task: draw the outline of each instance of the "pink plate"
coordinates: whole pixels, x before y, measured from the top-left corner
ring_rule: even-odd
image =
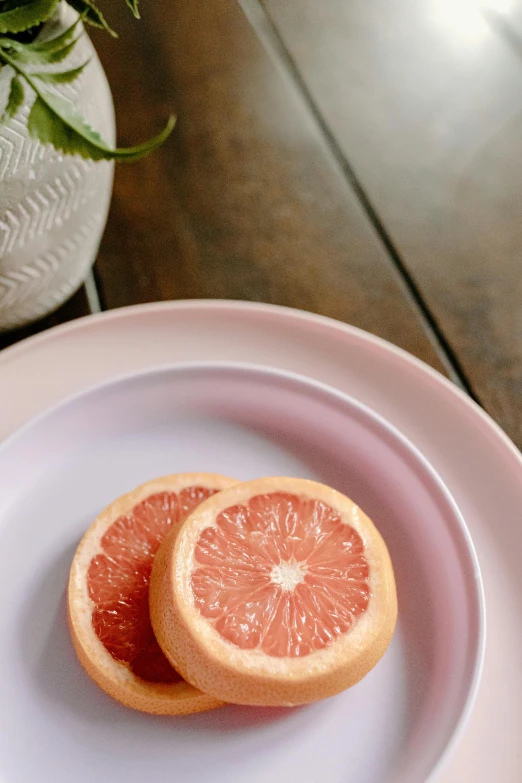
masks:
[[[166,770],[175,762],[178,774],[196,783],[234,783],[294,778],[304,783],[315,783],[327,758],[330,783],[416,783],[431,776],[467,718],[476,693],[484,648],[484,603],[477,561],[464,521],[444,485],[420,453],[392,427],[364,405],[321,384],[282,371],[225,363],[180,365],[127,377],[74,397],[32,421],[0,446],[0,547],[6,563],[0,573],[0,608],[5,638],[0,650],[0,670],[11,675],[0,682],[0,768],[6,781],[44,779],[85,783],[106,778],[112,781],[167,780]],[[155,476],[196,470],[225,473],[243,480],[268,475],[293,475],[320,480],[348,494],[372,517],[388,544],[396,576],[400,617],[393,642],[378,666],[357,686],[327,701],[293,710],[228,708],[193,718],[163,720],[129,712],[100,692],[81,670],[67,635],[64,596],[71,554],[89,521],[116,496]],[[31,754],[20,754],[19,747],[33,737]],[[83,748],[78,747],[77,736],[88,738]]]
[[[479,553],[488,606],[488,644],[482,681],[471,720],[449,764],[438,778],[441,782],[506,783],[522,780],[520,741],[522,734],[522,572],[519,555],[522,545],[522,529],[519,518],[522,505],[522,462],[518,451],[491,419],[460,391],[427,366],[392,345],[359,330],[325,318],[273,306],[235,302],[191,301],[148,305],[114,311],[60,327],[3,352],[0,359],[0,433],[6,435],[38,411],[73,392],[121,374],[171,362],[228,360],[250,362],[291,370],[321,381],[362,400],[393,423],[419,448],[443,478],[464,515]]]

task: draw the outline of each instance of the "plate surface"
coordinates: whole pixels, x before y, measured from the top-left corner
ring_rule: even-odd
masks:
[[[447,490],[425,460],[398,432],[364,406],[328,388],[293,375],[244,366],[196,365],[153,371],[106,385],[68,401],[29,424],[0,448],[0,549],[5,559],[0,578],[0,605],[5,637],[0,652],[0,669],[10,675],[0,683],[0,777],[7,782],[36,780],[117,781],[170,780],[173,773],[191,781],[319,781],[326,775],[330,783],[416,783],[427,778],[465,716],[476,687],[482,652],[481,590],[477,564],[465,525]],[[83,673],[68,638],[64,593],[71,559],[79,538],[94,516],[116,496],[157,475],[195,470],[220,472],[243,479],[266,475],[296,475],[324,481],[351,496],[374,520],[388,543],[396,571],[400,621],[390,649],[372,673],[353,689],[324,702],[293,710],[266,710],[232,707],[184,719],[162,719],[131,712],[109,699]]]
[[[365,402],[392,422],[419,448],[442,477],[463,513],[478,551],[485,588],[488,619],[488,640],[483,674],[475,707],[461,741],[436,782],[511,783],[522,780],[520,741],[522,734],[522,570],[519,563],[522,546],[522,462],[521,455],[497,425],[460,390],[421,362],[387,342],[348,325],[308,313],[269,305],[238,302],[196,300],[148,304],[115,310],[60,326],[0,353],[0,437],[5,436],[37,412],[76,391],[119,375],[173,362],[226,360],[252,362],[296,372],[324,382]]]

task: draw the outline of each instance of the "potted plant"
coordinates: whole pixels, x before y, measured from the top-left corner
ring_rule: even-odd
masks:
[[[84,22],[103,28],[111,35],[115,35],[94,0],[0,0],[0,332],[34,320],[57,308],[81,285],[94,261],[106,221],[112,187],[113,165],[115,160],[133,161],[156,149],[172,131],[174,118],[170,117],[164,130],[157,136],[135,147],[119,149],[115,145],[114,117],[111,94],[104,72],[84,28]],[[137,0],[125,0],[133,14],[139,17]]]

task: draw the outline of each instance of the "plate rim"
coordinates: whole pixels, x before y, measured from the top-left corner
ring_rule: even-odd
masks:
[[[116,308],[80,317],[55,326],[28,337],[0,351],[0,364],[7,364],[20,353],[31,350],[41,342],[52,341],[75,331],[81,331],[86,327],[95,327],[144,313],[152,314],[177,310],[211,310],[222,311],[235,310],[248,313],[252,311],[268,316],[276,315],[325,327],[334,332],[342,332],[369,345],[394,354],[422,375],[427,374],[452,397],[472,410],[502,441],[516,461],[522,473],[522,454],[502,428],[471,396],[440,372],[419,358],[384,338],[353,325],[338,320],[331,317],[300,309],[276,304],[244,300],[224,299],[180,299],[136,304]]]
[[[273,335],[304,337],[314,336],[327,357],[324,366],[317,363],[317,356],[306,368],[316,379],[328,378],[334,387],[352,392],[353,388],[349,373],[332,371],[341,356],[354,353],[380,365],[393,364],[404,382],[419,385],[427,399],[434,402],[444,428],[452,416],[458,417],[465,433],[475,432],[481,457],[492,466],[501,464],[511,502],[519,508],[522,482],[522,454],[499,425],[466,394],[431,366],[385,339],[333,318],[285,306],[236,300],[196,299],[137,304],[87,317],[55,327],[0,352],[0,368],[8,374],[9,394],[19,389],[19,378],[29,376],[36,366],[41,367],[38,351],[33,351],[33,341],[38,340],[45,355],[58,363],[60,350],[70,352],[79,342],[86,350],[87,372],[77,380],[70,370],[54,369],[54,381],[47,402],[52,402],[86,386],[89,379],[110,377],[112,371],[93,353],[105,337],[113,344],[140,328],[151,328],[159,340],[159,357],[171,359],[176,353],[170,337],[173,326],[178,329],[186,313],[192,328],[208,329],[209,325],[218,324],[220,334],[230,341],[226,317],[249,327],[255,355],[272,342],[278,367],[304,366],[302,361],[293,361],[285,351],[285,345],[279,350],[272,337],[262,337],[263,329],[273,330]],[[473,770],[477,780],[488,782],[492,773],[507,783],[522,773],[522,761],[518,752],[522,712],[511,708],[505,696],[500,695],[498,669],[507,666],[507,674],[520,684],[521,663],[488,645],[483,680],[479,689],[477,709],[473,712],[471,722],[449,762],[436,777],[447,783],[453,783],[456,774],[461,780]],[[371,385],[362,383],[360,394],[361,399],[370,399],[393,421],[399,421],[411,438],[427,447],[426,434],[430,429],[409,414],[400,394],[391,394],[389,405],[381,394],[373,395]],[[450,455],[424,448],[465,508],[464,492],[471,498],[474,490],[469,478],[459,478],[458,469]],[[18,399],[17,424],[22,424],[43,406],[34,391]],[[152,365],[141,346],[128,345],[124,366],[136,369]],[[502,706],[512,718],[498,737],[490,734],[490,710]],[[522,620],[518,616],[515,630],[504,629],[508,638],[519,644],[522,632]],[[487,519],[478,512],[479,552],[484,542],[480,540],[489,529]],[[488,585],[493,576],[488,570],[488,560],[483,559],[488,606],[491,600]],[[510,569],[509,576],[520,591],[521,576]],[[13,427],[5,422],[1,435],[5,437]],[[492,606],[496,612],[499,608],[500,591]],[[489,752],[491,738],[495,753]],[[470,519],[471,528],[475,531],[475,523]]]
[[[92,384],[65,396],[32,416],[0,443],[0,458],[33,427],[37,427],[56,414],[88,398],[117,387],[124,387],[126,383],[142,381],[152,376],[167,376],[189,372],[229,372],[283,381],[292,388],[304,388],[306,393],[314,392],[316,396],[335,403],[338,408],[350,409],[381,434],[385,434],[389,442],[399,445],[403,453],[411,455],[443,499],[452,519],[450,534],[456,548],[461,569],[466,565],[469,572],[463,574],[476,616],[471,619],[471,627],[475,629],[477,638],[473,666],[458,718],[442,751],[429,772],[428,780],[436,778],[447,764],[465,730],[475,704],[483,672],[487,639],[487,618],[484,586],[478,557],[468,525],[458,505],[442,477],[420,450],[398,427],[366,403],[345,392],[316,379],[297,372],[261,364],[240,361],[218,360],[208,361],[195,361],[170,362],[119,374],[107,379]]]

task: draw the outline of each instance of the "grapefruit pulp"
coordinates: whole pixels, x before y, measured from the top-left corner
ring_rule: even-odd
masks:
[[[397,599],[393,571],[386,545],[371,520],[349,498],[319,483],[289,478],[267,478],[235,485],[204,501],[188,517],[178,533],[169,535],[161,546],[152,571],[150,590],[151,621],[157,638],[168,659],[192,685],[223,701],[260,705],[291,705],[324,699],[356,683],[372,669],[387,649],[393,634],[397,615]]]
[[[108,693],[123,704],[147,712],[162,714],[178,714],[202,711],[218,706],[221,701],[201,693],[186,682],[171,666],[158,645],[151,627],[148,598],[150,574],[156,552],[166,534],[179,528],[186,517],[202,501],[234,483],[231,479],[214,474],[176,474],[149,482],[116,500],[101,513],[89,528],[78,547],[71,568],[68,592],[69,625],[73,642],[80,661],[93,680]]]

